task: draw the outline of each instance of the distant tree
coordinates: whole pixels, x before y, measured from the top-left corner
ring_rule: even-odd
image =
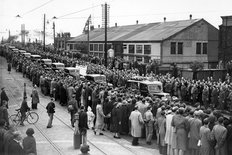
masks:
[[[204,68],[204,64],[202,62],[194,61],[194,62],[190,64],[190,68],[192,69],[193,73],[193,79],[194,79],[198,78],[196,77],[197,73],[196,75],[197,71],[204,69],[202,68]]]

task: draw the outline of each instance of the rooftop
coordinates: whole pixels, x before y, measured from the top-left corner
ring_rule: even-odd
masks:
[[[129,41],[127,42],[134,41],[156,41],[158,42],[166,39],[176,34],[203,19],[193,19],[189,20],[169,21],[162,22],[143,24],[127,25],[123,26],[109,27],[107,31],[107,40],[110,41],[125,41],[123,42]],[[90,41],[104,41],[105,39],[105,29],[103,28],[99,28],[92,30],[89,35]],[[87,34],[82,34],[69,40],[69,42],[78,42],[87,41]]]

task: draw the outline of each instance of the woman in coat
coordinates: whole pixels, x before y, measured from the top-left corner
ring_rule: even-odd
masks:
[[[175,138],[176,143],[176,147],[175,154],[178,155],[183,155],[187,148],[187,135],[188,129],[189,127],[187,117],[186,119],[183,115],[184,113],[184,109],[182,108],[181,107],[178,111],[178,114],[174,115],[172,121],[171,125],[175,128],[173,129],[176,134],[176,140]]]
[[[209,128],[208,127],[208,123],[209,123],[207,118],[203,120],[203,125],[200,129],[200,142],[201,140],[200,149],[200,155],[212,155],[214,154],[212,150],[213,150],[213,147],[211,145],[211,132]]]
[[[38,86],[34,85],[34,87],[32,91],[31,97],[32,99],[31,104],[32,102],[31,108],[33,109],[37,109],[37,104],[40,102],[38,92],[36,88]]]
[[[116,103],[116,104],[112,110],[112,115],[111,113],[112,120],[112,124],[113,124],[112,128],[113,130],[114,131],[111,131],[115,133],[114,138],[120,138],[119,134],[121,130],[121,125],[122,115],[120,107],[122,103],[118,102],[120,103]]]
[[[167,150],[165,142],[166,127],[166,123],[165,112],[163,111],[162,110],[161,115],[157,120],[158,131],[159,135],[158,133],[159,136],[158,139],[159,140],[158,142],[159,146],[159,150],[160,154],[166,154]]]
[[[131,112],[129,119],[131,122],[131,134],[133,137],[132,145],[136,146],[136,145],[140,144],[138,142],[140,136],[141,138],[142,134],[142,129],[144,122],[142,116],[142,115],[138,110],[138,106],[135,106],[135,110]]]
[[[34,137],[33,136],[34,132],[33,128],[28,128],[26,132],[27,136],[27,137],[24,138],[22,143],[23,147],[24,150],[27,155],[35,155],[37,154],[36,147],[36,141]]]
[[[96,107],[96,120],[94,134],[96,135],[97,132],[99,132],[99,135],[104,135],[102,132],[104,125],[104,118],[105,116],[103,112],[103,108],[101,103],[99,99]]]

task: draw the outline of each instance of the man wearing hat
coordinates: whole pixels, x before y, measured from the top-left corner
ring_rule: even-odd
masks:
[[[37,154],[36,147],[36,141],[34,137],[33,138],[34,130],[33,128],[28,128],[26,132],[27,136],[24,138],[22,143],[23,147],[24,150],[26,154],[35,155]]]

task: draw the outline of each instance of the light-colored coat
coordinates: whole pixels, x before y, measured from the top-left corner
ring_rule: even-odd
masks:
[[[98,104],[96,107],[96,121],[95,128],[98,129],[102,129],[104,124],[104,116],[103,109],[101,104]]]
[[[171,145],[172,144],[172,140],[173,128],[171,125],[172,120],[173,116],[173,114],[168,114],[166,117],[166,127],[165,142],[166,144]]]
[[[141,131],[144,122],[142,116],[142,114],[137,110],[133,111],[132,111],[129,118],[131,121],[131,135],[134,137],[141,137],[142,135]]]

